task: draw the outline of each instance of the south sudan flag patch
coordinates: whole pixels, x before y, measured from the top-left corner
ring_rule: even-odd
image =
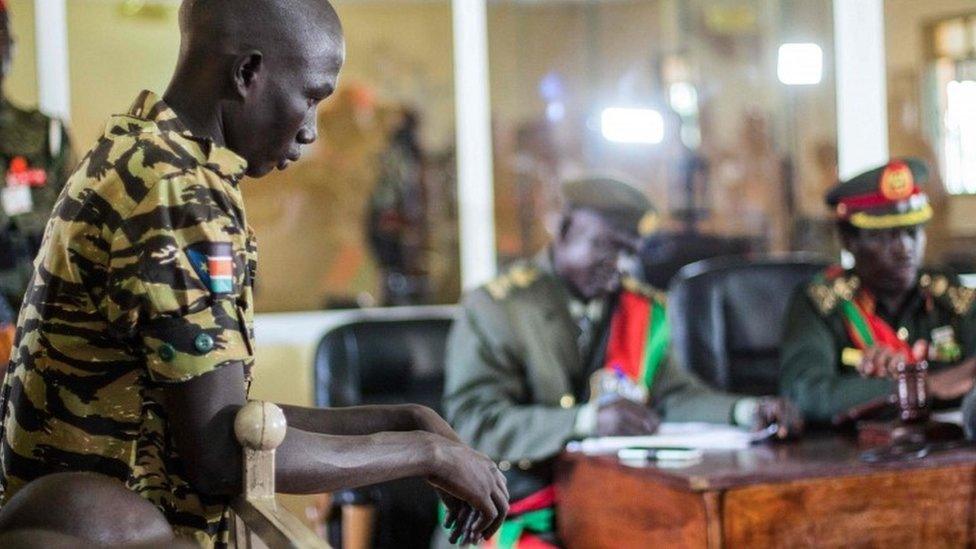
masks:
[[[204,242],[193,245],[186,249],[187,255],[194,269],[202,281],[208,288],[212,294],[228,294],[233,292],[234,276],[233,248],[230,242]]]

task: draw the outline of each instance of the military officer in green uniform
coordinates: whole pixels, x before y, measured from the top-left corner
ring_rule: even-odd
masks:
[[[661,418],[670,421],[699,421],[761,427],[777,422],[785,435],[798,428],[796,411],[780,399],[743,397],[714,391],[685,369],[668,361],[668,330],[663,293],[620,275],[619,261],[633,252],[641,228],[653,227],[655,215],[647,199],[632,186],[612,178],[595,177],[566,183],[563,188],[565,207],[554,241],[534,259],[516,264],[502,276],[467,295],[448,340],[444,404],[446,416],[465,441],[497,460],[506,474],[513,499],[511,513],[496,541],[498,547],[539,546],[557,543],[552,528],[556,494],[551,485],[552,460],[571,439],[597,435],[638,435],[654,433]]]
[[[893,391],[892,373],[899,362],[913,359],[912,347],[919,341],[927,341],[929,362],[928,391],[939,403],[955,402],[971,388],[976,370],[976,325],[974,321],[974,290],[962,287],[953,275],[921,269],[926,245],[925,225],[934,214],[922,186],[928,178],[928,169],[920,159],[896,159],[839,184],[827,195],[827,203],[834,213],[842,245],[854,256],[854,268],[831,267],[797,290],[787,314],[781,353],[781,393],[795,401],[810,422],[826,422],[848,416],[854,409],[879,407]]]
[[[257,266],[257,243],[248,223],[240,186],[245,175],[258,178],[299,158],[303,147],[317,140],[317,105],[334,92],[346,50],[338,16],[326,0],[185,0],[180,9],[181,49],[176,71],[164,96],[142,91],[126,113],[112,117],[98,141],[70,178],[52,213],[18,321],[17,337],[0,405],[0,505],[5,505],[36,478],[58,472],[92,472],[111,477],[157,506],[179,535],[208,547],[225,541],[227,504],[242,488],[241,449],[234,436],[234,416],[245,403],[255,357],[253,285]],[[508,509],[504,478],[491,459],[464,446],[449,425],[427,408],[409,405],[320,410],[282,405],[289,427],[276,456],[276,486],[284,493],[321,493],[411,476],[426,478],[446,503],[456,539],[474,540],[494,533]]]
[[[13,105],[2,91],[3,81],[11,66],[14,43],[10,29],[9,13],[4,2],[0,1],[0,175],[4,176],[0,184],[0,280],[0,292],[14,310],[19,308],[31,274],[32,262],[40,244],[44,228],[56,200],[73,166],[70,144],[66,130],[62,123],[35,110],[23,110]]]

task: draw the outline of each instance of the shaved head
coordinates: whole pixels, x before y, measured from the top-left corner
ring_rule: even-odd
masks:
[[[228,147],[248,161],[248,175],[260,177],[276,168],[283,169],[299,158],[303,147],[317,139],[316,106],[334,92],[345,55],[344,39],[338,15],[328,0],[184,0],[180,10],[181,50],[176,72],[164,99],[191,131]]]
[[[180,27],[183,39],[182,47],[184,51],[199,48],[206,51],[218,48],[226,54],[253,48],[268,49],[274,45],[285,46],[285,50],[322,39],[331,41],[336,48],[342,49],[342,31],[338,16],[328,0],[183,0],[180,11]]]

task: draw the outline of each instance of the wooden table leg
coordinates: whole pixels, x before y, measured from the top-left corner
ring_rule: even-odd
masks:
[[[342,509],[343,547],[347,549],[368,549],[372,547],[373,541],[375,514],[375,508],[371,505],[344,505]]]
[[[724,546],[723,533],[723,522],[722,518],[724,493],[720,491],[711,491],[703,493],[703,498],[705,506],[707,545],[708,549],[720,549]]]

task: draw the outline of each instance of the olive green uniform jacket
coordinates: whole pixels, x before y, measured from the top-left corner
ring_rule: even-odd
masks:
[[[546,461],[556,456],[573,437],[580,403],[589,398],[589,375],[602,367],[612,310],[603,315],[602,325],[596,328],[594,348],[587,358],[580,355],[576,340],[579,329],[569,313],[570,296],[563,282],[551,272],[547,253],[533,261],[515,265],[503,276],[466,296],[448,341],[444,407],[447,418],[465,441],[499,462],[503,470],[528,473],[544,485],[550,474]],[[729,424],[737,397],[713,391],[688,372],[666,361],[659,370],[650,390],[650,403],[668,421],[701,421]],[[510,491],[515,500],[531,492],[531,485],[521,489],[513,475],[509,473]],[[646,288],[644,294],[663,300],[659,293]]]
[[[894,387],[892,381],[885,379],[866,379],[859,376],[855,367],[843,364],[842,356],[845,349],[854,349],[854,344],[845,326],[839,306],[841,297],[855,295],[861,283],[853,273],[849,272],[829,282],[819,277],[797,289],[787,313],[781,350],[781,393],[797,404],[808,421],[823,423],[852,408],[891,393]],[[879,308],[878,314],[894,329],[906,335],[907,341],[932,340],[934,330],[950,326],[964,359],[976,355],[976,319],[974,315],[974,291],[961,286],[955,277],[929,272],[923,272],[915,289],[899,312],[887,313]],[[929,365],[934,372],[948,364],[934,362]]]

